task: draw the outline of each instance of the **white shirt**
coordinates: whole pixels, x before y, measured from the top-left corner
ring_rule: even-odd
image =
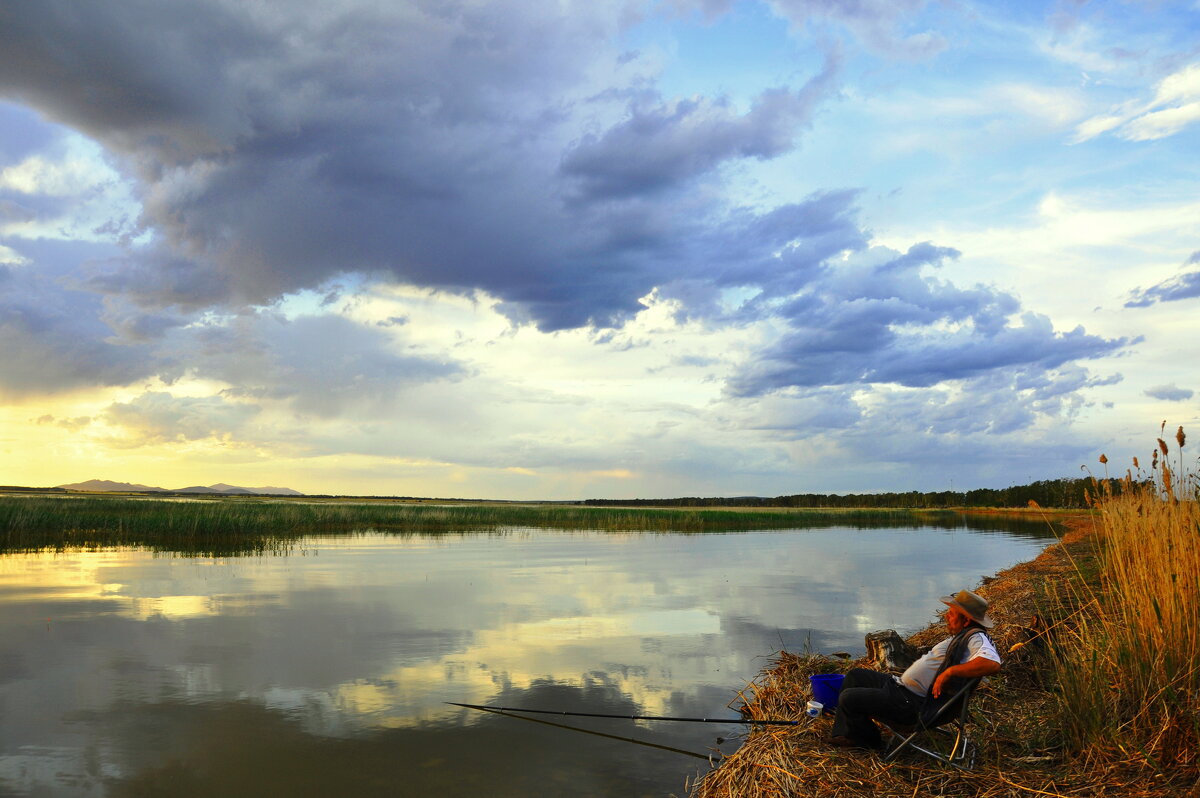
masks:
[[[936,676],[953,638],[947,638],[939,643],[915,662],[899,677],[899,681],[912,692],[924,698]],[[979,657],[983,657],[1000,664],[1001,659],[992,642],[985,633],[972,634],[968,640],[966,654],[958,664]]]

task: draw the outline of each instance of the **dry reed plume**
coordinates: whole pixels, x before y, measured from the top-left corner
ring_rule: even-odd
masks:
[[[1091,608],[1059,641],[1054,653],[1058,663],[1064,729],[1068,743],[1090,761],[1132,768],[1154,779],[1200,780],[1200,511],[1195,474],[1188,474],[1183,453],[1187,437],[1180,426],[1174,438],[1179,448],[1177,473],[1168,466],[1170,451],[1163,438],[1156,439],[1163,458],[1151,457],[1156,468],[1148,474],[1127,472],[1124,489],[1117,494],[1097,486],[1099,581],[1074,595],[1075,600],[1089,603]]]

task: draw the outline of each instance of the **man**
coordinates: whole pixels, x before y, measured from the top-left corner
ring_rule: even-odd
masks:
[[[952,636],[942,641],[915,662],[899,677],[864,668],[853,668],[844,679],[829,743],[838,746],[877,749],[881,747],[880,731],[871,718],[876,718],[892,724],[908,726],[914,725],[927,701],[950,697],[956,688],[954,680],[992,675],[1000,670],[1000,657],[985,631],[994,625],[987,613],[988,602],[973,592],[963,590],[952,596],[941,597],[941,601],[948,606],[946,621]]]

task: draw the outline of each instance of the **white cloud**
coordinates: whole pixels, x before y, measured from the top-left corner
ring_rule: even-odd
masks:
[[[1189,125],[1200,120],[1200,63],[1193,63],[1159,81],[1151,101],[1126,103],[1086,120],[1077,126],[1072,142],[1081,143],[1108,132],[1127,141],[1145,141],[1161,139],[1177,134]]]
[[[27,259],[10,248],[0,244],[0,264],[9,264],[20,265],[27,262]]]
[[[1078,118],[1083,112],[1083,103],[1078,90],[1019,83],[1011,83],[995,86],[985,97],[985,101],[994,105],[998,112],[1016,112],[1030,119],[1036,119],[1052,126],[1059,126],[1067,124]]]
[[[95,143],[76,133],[66,133],[48,147],[0,170],[0,191],[16,198],[8,204],[20,212],[0,213],[0,235],[29,239],[47,239],[81,241],[114,241],[124,233],[132,233],[141,207],[134,197],[127,180],[110,165],[102,149]]]
[[[1200,102],[1192,102],[1187,104],[1145,114],[1132,120],[1126,126],[1120,137],[1133,141],[1143,141],[1159,139],[1178,133],[1186,126],[1200,119]]]

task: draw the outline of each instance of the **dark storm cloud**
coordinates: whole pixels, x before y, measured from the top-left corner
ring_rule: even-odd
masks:
[[[385,337],[395,331],[322,316],[295,320],[239,311],[350,271],[467,295],[486,290],[509,318],[551,331],[588,325],[617,326],[643,308],[638,299],[655,290],[680,304],[680,315],[740,324],[781,316],[785,334],[730,380],[730,393],[747,397],[783,389],[887,383],[922,387],[1001,370],[1031,375],[1111,352],[1123,345],[1076,330],[1063,333],[1035,313],[1014,327],[1019,302],[989,287],[959,288],[928,273],[959,253],[927,243],[878,259],[857,216],[854,190],[826,191],[766,211],[733,206],[721,197],[720,169],[738,159],[769,159],[791,150],[821,102],[836,93],[837,52],[807,84],[762,92],[742,114],[720,98],[664,99],[637,60],[613,48],[622,15],[600,3],[567,8],[554,1],[474,6],[429,2],[380,5],[297,2],[283,6],[168,0],[91,4],[47,0],[0,7],[0,92],[96,139],[137,184],[143,243],[89,264],[73,279],[105,300],[67,294],[29,306],[3,328],[14,345],[36,336],[29,363],[0,365],[27,381],[28,390],[51,390],[89,383],[121,384],[156,372],[169,381],[190,374],[231,384],[231,401],[282,400],[303,412],[329,416],[356,402],[385,406],[398,386],[460,376],[460,365],[393,351]],[[937,38],[904,32],[923,2],[837,4],[780,0],[773,7],[799,24],[837,22],[879,50],[909,56],[936,50]],[[14,213],[50,214],[37,197],[22,196]],[[139,345],[157,338],[166,356],[147,356]],[[196,327],[205,309],[216,309],[223,321]],[[752,297],[732,312],[725,306],[731,293]],[[851,415],[836,413],[822,423],[838,424]]]
[[[717,317],[737,324],[777,312],[780,299],[789,297],[825,272],[828,258],[866,248],[870,236],[858,225],[855,190],[820,192],[761,214],[736,208],[723,219],[704,229],[697,229],[686,246],[690,268],[660,287],[662,296],[682,302],[680,316]],[[732,314],[721,308],[721,290],[727,288],[751,288],[760,292]]]
[[[93,261],[83,265],[77,278],[79,285],[99,293],[125,298],[141,306],[151,308],[171,305],[195,310],[212,306],[230,299],[229,287],[219,274],[193,259],[181,257],[163,245],[154,245],[138,249],[134,254]]]
[[[1125,303],[1125,307],[1132,308],[1149,306],[1158,301],[1167,302],[1200,297],[1200,269],[1180,274],[1144,290],[1136,289],[1132,292],[1130,300]],[[1200,264],[1200,251],[1192,254],[1185,263],[1185,267]]]
[[[186,162],[200,154],[220,152],[251,129],[241,103],[231,103],[231,80],[239,67],[249,66],[239,54],[251,51],[261,56],[275,45],[265,32],[245,24],[245,17],[217,4],[198,5],[140,0],[111,6],[51,0],[36,4],[6,4],[0,12],[0,91],[65,123],[84,130],[123,152],[148,146],[163,166]]]
[[[345,271],[378,272],[402,282],[460,292],[484,289],[501,300],[506,313],[547,330],[618,323],[639,309],[638,296],[684,275],[699,278],[686,248],[699,231],[719,229],[729,212],[718,200],[661,193],[705,176],[732,158],[770,158],[790,149],[821,98],[831,92],[836,60],[799,91],[783,87],[761,94],[745,115],[704,98],[623,109],[596,88],[645,90],[645,80],[607,44],[617,29],[613,10],[542,3],[480,7],[425,3],[388,7],[290,3],[285,10],[234,3],[139,2],[83,5],[52,1],[7,6],[0,13],[0,91],[98,139],[140,183],[144,225],[157,241],[92,274],[92,288],[127,295],[148,306],[198,307],[223,302],[261,303]],[[611,74],[604,88],[587,84],[587,74]]]
[[[735,158],[772,159],[792,149],[800,127],[807,125],[818,102],[831,91],[840,65],[840,56],[831,54],[822,72],[796,93],[787,89],[771,89],[757,96],[748,112],[738,116],[727,100],[710,101],[699,97],[668,103],[659,100],[650,106],[640,101],[630,105],[629,118],[599,135],[588,135],[564,157],[562,173],[579,180],[584,197],[607,198],[641,195],[678,186],[693,178],[708,173],[724,161]]]
[[[710,262],[715,282],[724,286],[761,286],[768,297],[786,296],[815,277],[826,260],[842,252],[858,250],[866,246],[869,236],[859,225],[854,204],[857,191],[829,191],[813,194],[801,202],[788,204],[761,214],[742,211],[736,212],[700,241],[701,254]]]
[[[953,250],[920,243],[904,254],[878,261],[882,247],[865,254],[876,259],[875,265],[853,262],[829,266],[812,285],[776,309],[788,320],[789,331],[731,379],[729,389],[736,396],[752,396],[786,388],[882,383],[893,383],[910,387],[928,387],[944,381],[972,378],[992,370],[1029,369],[1034,373],[1058,368],[1073,361],[1108,355],[1129,343],[1126,339],[1106,339],[1086,333],[1081,326],[1065,333],[1054,330],[1049,318],[1032,312],[1022,313],[1020,327],[1008,320],[1021,309],[1015,297],[983,286],[964,290],[918,271],[959,255]]]

